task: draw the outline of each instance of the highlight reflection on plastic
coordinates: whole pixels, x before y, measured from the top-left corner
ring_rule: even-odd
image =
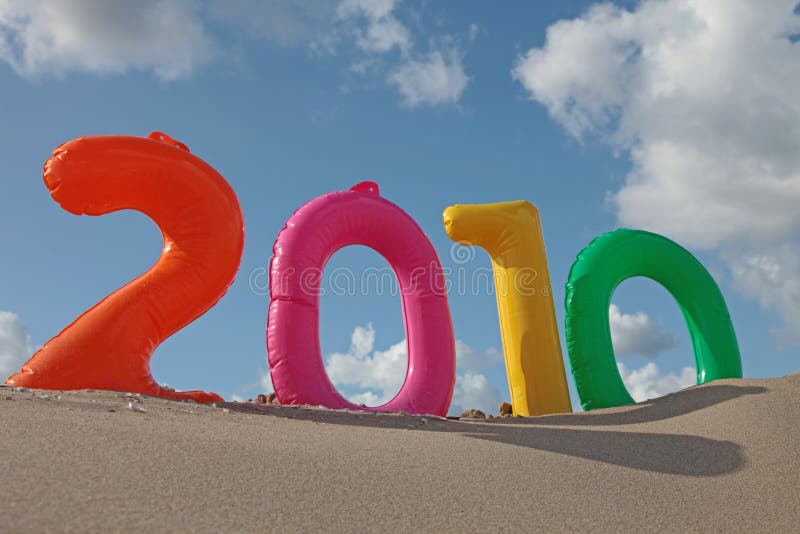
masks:
[[[123,209],[134,209],[146,214],[159,226],[164,238],[163,252],[153,267],[88,310],[40,349],[7,383],[32,388],[69,390],[86,388],[135,392],[176,399],[190,399],[200,402],[222,401],[220,395],[198,391],[179,392],[159,386],[153,379],[149,367],[150,356],[161,342],[210,309],[223,295],[235,277],[241,257],[244,239],[243,219],[237,198],[225,179],[205,162],[191,154],[186,146],[159,132],[154,132],[147,138],[127,136],[100,136],[79,138],[61,145],[45,165],[43,178],[54,200],[73,214],[101,215]]]
[[[414,220],[399,207],[380,197],[377,185],[372,182],[363,182],[346,191],[325,194],[308,202],[292,215],[277,237],[270,266],[270,303],[267,331],[267,340],[271,377],[278,398],[282,404],[311,404],[336,409],[346,408],[379,411],[403,411],[416,414],[446,415],[455,383],[455,346],[442,269],[433,246]],[[398,394],[386,404],[378,407],[355,406],[338,393],[325,372],[319,344],[319,298],[320,279],[326,262],[338,249],[353,244],[368,246],[383,256],[394,270],[400,290],[408,351],[408,364],[405,380]]]

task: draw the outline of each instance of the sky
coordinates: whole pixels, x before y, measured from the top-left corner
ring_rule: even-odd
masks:
[[[493,413],[509,398],[493,287],[479,281],[491,266],[484,250],[455,246],[444,233],[440,215],[447,205],[526,199],[540,208],[562,344],[564,283],[573,260],[593,237],[622,226],[664,234],[692,251],[715,277],[726,299],[739,340],[745,377],[781,376],[800,370],[800,17],[796,0],[649,0],[637,2],[414,1],[102,0],[0,0],[0,375],[15,373],[33,352],[100,299],[149,268],[162,251],[159,228],[140,212],[124,211],[96,217],[70,215],[52,201],[41,179],[42,163],[61,142],[85,135],[141,135],[164,130],[218,170],[236,191],[246,220],[246,243],[239,274],[220,304],[158,347],[150,365],[157,381],[175,388],[212,390],[231,400],[271,391],[265,342],[268,296],[266,272],[275,236],[293,211],[312,198],[368,179],[378,182],[383,196],[408,212],[428,235],[446,269],[479,283],[454,288],[448,295],[457,346],[457,378],[450,414],[474,407]],[[336,387],[351,400],[375,406],[391,398],[402,384],[406,365],[405,337],[398,294],[372,286],[346,291],[332,274],[388,267],[379,254],[355,245],[336,252],[325,269],[319,330],[326,369]],[[614,294],[609,317],[620,374],[637,402],[689,386],[695,383],[694,359],[684,321],[672,297],[655,282],[638,278],[625,281]],[[579,408],[565,350],[564,357],[575,410]]]

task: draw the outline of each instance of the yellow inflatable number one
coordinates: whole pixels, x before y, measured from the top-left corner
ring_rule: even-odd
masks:
[[[447,234],[453,240],[462,244],[480,246],[488,252],[492,259],[499,318],[513,413],[525,416],[572,412],[560,344],[542,231],[537,208],[526,200],[489,204],[453,205],[444,211],[443,220]]]

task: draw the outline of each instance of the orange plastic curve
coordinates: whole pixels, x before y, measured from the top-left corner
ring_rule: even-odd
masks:
[[[126,136],[101,136],[77,138],[58,147],[44,166],[43,178],[54,200],[72,214],[101,215],[123,209],[139,210],[156,222],[163,234],[164,246],[161,255],[153,267],[88,310],[40,349],[7,383],[32,388],[69,390],[86,388],[133,392],[175,399],[203,402],[222,401],[220,395],[198,391],[177,391],[159,386],[152,377],[149,366],[152,353],[162,341],[206,312],[223,296],[235,277],[241,258],[244,240],[243,216],[235,194],[223,177],[205,162],[191,154],[186,146],[159,132],[153,132],[147,138]]]

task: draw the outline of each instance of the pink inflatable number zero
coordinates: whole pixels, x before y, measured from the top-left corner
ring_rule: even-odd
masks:
[[[382,255],[392,267],[397,278],[401,296],[408,351],[408,365],[404,383],[398,394],[383,406],[365,408],[372,411],[403,411],[415,414],[446,415],[452,395],[455,378],[455,354],[453,332],[440,262],[431,243],[413,219],[396,205],[380,197],[377,185],[372,182],[363,182],[346,191],[325,194],[308,202],[292,215],[277,237],[270,266],[270,304],[267,328],[267,347],[272,381],[278,398],[282,404],[320,405],[332,409],[365,409],[349,402],[338,393],[325,372],[319,341],[319,290],[324,267],[331,255],[346,245],[360,244],[371,248]]]

